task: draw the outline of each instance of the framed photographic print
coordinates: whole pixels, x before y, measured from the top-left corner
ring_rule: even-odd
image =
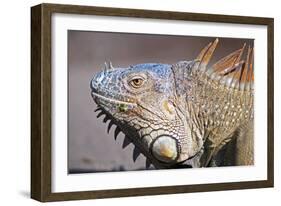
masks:
[[[269,18],[219,15],[97,7],[49,4],[41,4],[31,8],[31,134],[31,197],[41,202],[144,195],[151,195],[209,191],[273,187],[274,172],[273,155],[273,19]]]

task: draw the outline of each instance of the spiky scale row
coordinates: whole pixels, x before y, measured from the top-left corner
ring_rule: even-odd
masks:
[[[107,130],[108,134],[111,128],[114,124],[113,120],[111,119],[109,115],[107,115],[105,111],[101,108],[99,106],[96,110],[95,108],[95,112],[99,112],[97,116],[97,118],[102,117],[100,116],[105,115],[105,117],[103,121],[104,123],[110,120],[108,126]],[[135,162],[140,155],[141,154],[140,150],[136,147],[134,147],[133,154],[133,161]],[[129,137],[125,135],[122,146],[123,149],[127,147],[128,145],[132,143]],[[117,124],[114,133],[114,139],[116,140],[118,136],[121,131],[119,127],[118,128]],[[146,168],[148,164],[148,168],[149,167],[151,163],[147,160],[146,166]]]
[[[133,154],[133,161],[135,162],[140,155],[141,154],[140,150],[136,147],[134,147]]]
[[[210,78],[215,80],[222,84],[223,84],[231,88],[235,88],[241,91],[254,89],[253,88],[254,73],[253,68],[253,50],[249,46],[248,50],[246,62],[240,60],[246,47],[245,43],[242,48],[232,53],[218,61],[214,65],[209,68],[207,66],[211,58],[218,43],[218,38],[212,43],[208,44],[200,53],[197,58],[199,61],[198,65],[196,69],[200,71],[207,74]]]
[[[131,142],[129,138],[130,137],[125,136],[123,142],[122,147],[123,149],[126,148],[130,143],[131,145]]]
[[[100,113],[98,113],[96,117],[98,118],[102,116],[102,115],[106,115],[107,114],[103,111],[100,111]]]
[[[229,71],[234,71],[230,69],[235,66],[235,65],[239,63],[245,47],[245,43],[243,47],[243,48],[236,51],[227,56],[215,63],[212,67],[215,73],[216,72],[220,74],[225,75],[225,73],[229,73]]]
[[[203,72],[205,72],[207,68],[207,66],[214,52],[219,40],[218,41],[218,37],[213,43],[208,43],[210,44],[206,46],[200,53],[196,59],[199,60],[200,64],[199,62],[199,69]]]
[[[104,65],[104,71],[107,71],[115,68],[113,66],[110,60],[109,63],[105,62]]]
[[[110,119],[109,116],[106,115],[104,119],[103,120],[104,124],[105,123]]]
[[[93,111],[96,112],[101,111],[103,110],[99,107],[98,107]]]
[[[121,131],[119,127],[116,127],[115,131],[114,132],[114,139],[116,140],[118,136],[118,135]]]
[[[108,134],[111,128],[114,124],[115,123],[111,120],[108,125],[107,130],[107,132]]]

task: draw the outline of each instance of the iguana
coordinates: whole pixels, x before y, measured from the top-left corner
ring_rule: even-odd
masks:
[[[105,115],[104,122],[110,121],[108,125],[108,132],[113,124],[117,125],[115,132],[115,139],[121,130],[125,135],[123,147],[132,142],[135,146],[133,156],[134,162],[141,152],[147,159],[147,167],[151,163],[157,168],[178,168],[187,166],[200,167],[234,165],[249,165],[254,164],[253,142],[253,122],[254,114],[253,103],[254,83],[253,60],[253,50],[249,45],[246,57],[242,60],[245,45],[240,49],[228,55],[209,67],[208,64],[218,43],[218,38],[207,45],[193,61],[181,61],[174,64],[147,63],[130,66],[126,68],[114,68],[111,63],[105,63],[104,70],[96,74],[91,81],[91,95],[98,106],[97,111],[101,112],[96,117]]]

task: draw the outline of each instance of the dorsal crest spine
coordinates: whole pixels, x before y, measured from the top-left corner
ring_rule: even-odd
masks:
[[[230,88],[234,88],[241,91],[249,90],[253,90],[254,86],[254,74],[253,65],[254,55],[253,50],[249,45],[246,60],[241,60],[246,46],[245,43],[242,48],[237,50],[223,58],[218,61],[210,67],[207,66],[216,48],[219,41],[217,38],[215,41],[208,44],[199,54],[196,59],[197,63],[194,69],[200,73],[206,75],[213,80],[217,81],[218,84],[222,84]]]

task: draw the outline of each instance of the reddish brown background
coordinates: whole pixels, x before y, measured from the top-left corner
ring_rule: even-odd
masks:
[[[94,74],[102,69],[104,62],[110,60],[117,67],[126,67],[130,65],[142,63],[166,63],[171,64],[181,60],[191,60],[195,58],[203,47],[205,47],[209,42],[214,41],[215,37],[170,36],[166,35],[132,34],[76,31],[69,31],[68,36],[68,119],[68,167],[70,173],[94,172],[103,171],[137,170],[145,168],[145,158],[141,155],[134,164],[132,157],[132,152],[133,146],[131,145],[122,150],[123,135],[120,135],[116,142],[113,137],[114,126],[109,134],[106,133],[107,124],[103,124],[102,119],[97,119],[94,111],[96,106],[91,97],[90,92],[90,81]],[[210,64],[211,64],[235,50],[241,48],[245,42],[253,46],[254,41],[248,39],[220,38],[220,41]]]

